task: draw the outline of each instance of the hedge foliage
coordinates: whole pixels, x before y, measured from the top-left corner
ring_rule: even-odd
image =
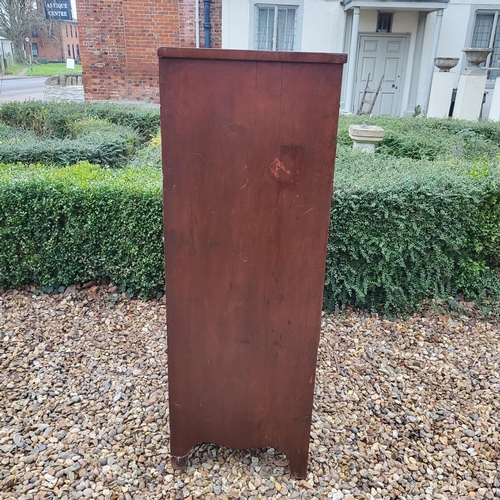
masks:
[[[11,126],[33,131],[40,137],[66,138],[71,127],[76,122],[94,119],[104,120],[113,124],[131,128],[138,134],[141,142],[146,142],[155,136],[158,132],[160,124],[159,109],[155,107],[150,107],[97,102],[91,103],[82,103],[31,101],[13,102],[0,104],[0,122]]]
[[[106,278],[134,292],[152,292],[163,287],[161,172],[157,169],[137,169],[127,168],[118,170],[102,169],[84,162],[74,166],[56,169],[40,165],[24,166],[12,166],[0,165],[0,288],[28,285],[32,283],[54,287],[84,282],[97,278]]]
[[[158,134],[141,148],[137,150],[134,156],[130,159],[129,166],[140,167],[144,166],[151,167],[162,168],[162,162],[161,139],[160,134]]]
[[[483,156],[492,157],[498,152],[500,144],[500,124],[496,122],[468,122],[447,119],[405,118],[377,117],[370,117],[369,124],[381,126],[386,131],[384,139],[377,146],[377,152],[391,156],[402,158],[435,160],[441,158],[447,159],[454,157],[458,157],[472,161]],[[351,146],[352,142],[348,134],[348,126],[353,123],[362,124],[367,118],[360,116],[341,116],[339,122],[338,143]]]
[[[500,149],[500,124],[463,122],[447,120],[373,118],[371,122],[385,127],[388,139],[374,156],[352,151],[347,134],[347,124],[359,121],[358,117],[342,117],[339,129],[339,142],[325,282],[325,309],[332,310],[349,304],[392,312],[413,309],[422,299],[462,294],[477,300],[500,300],[500,171],[498,153]],[[159,136],[155,137],[133,157],[132,166],[117,170],[104,169],[85,163],[58,169],[40,165],[0,166],[0,287],[23,286],[32,283],[54,287],[105,277],[131,292],[149,294],[164,287],[161,218],[162,210]],[[78,139],[85,129],[87,117],[67,125],[66,137]],[[0,132],[13,141],[28,133],[0,126]],[[401,158],[403,150],[409,158]]]
[[[109,123],[102,120],[88,119],[72,123],[68,131],[70,135],[62,139],[54,138],[40,138],[34,132],[15,129],[4,125],[0,127],[0,163],[22,163],[27,164],[40,162],[44,164],[56,166],[66,166],[86,160],[92,163],[116,167],[124,166],[135,151],[139,141],[138,134],[132,128]]]
[[[482,300],[493,296],[500,300],[499,259],[500,237],[500,171],[498,159],[484,160],[472,164],[462,161],[416,161],[354,152],[344,146],[340,146],[336,172],[335,191],[332,204],[325,284],[325,305],[328,310],[349,304],[377,310],[396,311],[414,308],[423,298],[444,297],[462,292],[468,297]]]
[[[3,103],[0,107],[0,163],[40,163],[57,166],[67,166],[84,160],[104,166],[121,167],[131,162],[140,144],[146,143],[158,135],[159,127],[159,109],[155,107],[126,106],[109,103],[58,103],[38,101]]]

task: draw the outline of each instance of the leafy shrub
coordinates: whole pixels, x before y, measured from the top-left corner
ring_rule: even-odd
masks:
[[[23,132],[9,127],[4,130],[0,130],[0,162],[7,163],[23,163],[27,164],[39,162],[50,165],[63,166],[72,164],[85,160],[105,166],[123,166],[135,150],[138,140],[138,134],[132,129],[107,123],[101,120],[85,120],[78,122],[73,122],[70,131],[74,139],[68,137],[63,139],[54,138],[50,139],[37,137],[33,132]]]
[[[0,105],[0,121],[8,125],[33,131],[38,135],[46,137],[66,138],[73,122],[95,118],[114,124],[129,127],[135,130],[139,135],[141,142],[146,142],[156,135],[159,129],[159,111],[158,107],[127,106],[110,103],[82,103],[31,101],[11,102]]]
[[[90,115],[101,119],[105,119],[112,123],[132,128],[138,132],[142,142],[148,141],[157,135],[160,127],[160,115],[158,107],[132,106],[117,105],[110,103],[93,103],[88,105]]]
[[[335,194],[333,198],[325,284],[325,306],[329,309],[349,304],[388,311],[414,307],[423,299],[429,297],[441,297],[462,292],[473,298],[494,294],[500,299],[500,281],[496,276],[499,270],[500,226],[500,171],[497,164],[482,176],[470,176],[470,165],[466,163],[454,164],[447,162],[412,161],[354,152],[341,145],[336,169]]]
[[[397,311],[414,308],[423,298],[444,297],[461,292],[472,298],[500,297],[499,269],[500,223],[500,174],[496,165],[478,176],[471,175],[469,166],[396,159],[354,152],[340,147],[332,210],[325,282],[325,307],[329,310],[348,304],[389,311]],[[133,292],[151,293],[163,286],[161,171],[157,168],[127,168],[120,170],[107,170],[84,164],[58,169],[41,166],[0,166],[0,288],[33,283],[55,287],[100,278],[107,278]]]
[[[384,139],[377,146],[377,152],[400,158],[409,158],[417,160],[425,159],[429,160],[459,158],[475,159],[484,156],[494,156],[500,147],[500,123],[494,122],[481,122],[475,123],[449,119],[401,118],[397,119],[377,116],[369,118],[369,124],[383,127],[386,132]],[[358,116],[341,116],[339,122],[338,139],[339,145],[353,145],[348,133],[348,125],[353,124],[361,124],[366,121],[366,117]]]
[[[403,133],[395,133],[389,130],[378,148],[378,152],[401,158],[408,158],[417,160],[424,159],[436,159],[443,150],[442,139],[433,137],[431,141],[428,137],[416,138]]]
[[[161,142],[160,133],[158,135],[140,149],[139,149],[131,160],[129,164],[130,166],[139,167],[143,166],[161,168],[162,166],[162,159]]]
[[[27,131],[17,128],[8,126],[4,124],[0,124],[0,145],[6,141],[22,141],[30,139],[38,137],[32,132]]]
[[[0,287],[22,286],[33,283],[57,288],[61,285],[84,282],[97,278],[106,278],[136,292],[152,292],[163,287],[162,220],[161,175],[158,169],[139,169],[105,170],[86,162],[74,166],[56,169],[35,165],[29,167],[0,165]]]
[[[395,156],[401,158],[424,159],[434,159],[442,155],[451,154],[451,147],[449,151],[446,142],[448,133],[437,134],[429,128],[426,120],[411,118],[392,120],[382,117],[372,117],[369,121],[369,125],[377,125],[383,127],[385,131],[385,137],[377,146],[377,151],[391,156]],[[351,124],[362,124],[367,119],[359,116],[341,117],[339,129],[339,143],[346,145],[351,145],[352,141],[348,134],[348,126]],[[420,126],[425,121],[425,127]]]
[[[460,120],[450,119],[444,120],[427,120],[431,125],[433,129],[440,131],[445,131],[451,134],[459,134],[465,132],[463,131],[472,132],[482,138],[493,141],[497,146],[500,145],[500,123],[492,121],[465,122]]]
[[[413,309],[422,299],[453,296],[460,292],[471,298],[500,297],[500,177],[496,125],[481,125],[442,120],[413,119],[403,120],[377,119],[379,124],[401,136],[415,124],[414,138],[419,139],[419,132],[444,136],[442,152],[433,160],[416,160],[383,154],[368,155],[352,151],[345,136],[347,124],[360,117],[349,117],[339,129],[339,143],[325,281],[325,308],[330,310],[349,304],[388,311]],[[163,286],[163,262],[161,226],[162,204],[159,139],[158,135],[132,161],[141,168],[128,167],[118,171],[98,168],[87,163],[59,169],[42,166],[0,166],[0,288],[31,283],[55,287],[105,277],[133,292],[150,293]],[[96,120],[95,116],[85,115],[72,122],[66,133],[76,137],[63,139],[75,144],[82,140],[87,146],[106,133],[98,131],[111,125]],[[22,132],[0,124],[0,135],[15,143],[39,140],[33,132]],[[462,140],[463,157],[454,155]]]

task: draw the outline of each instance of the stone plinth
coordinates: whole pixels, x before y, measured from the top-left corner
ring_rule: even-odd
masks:
[[[468,48],[470,49],[462,49],[466,56],[467,62],[472,65],[461,74],[453,113],[453,117],[465,120],[476,121],[480,115],[486,85],[487,75],[487,71],[479,66],[481,63],[485,62],[492,49],[488,48]]]
[[[487,73],[479,67],[483,74],[470,74],[462,73],[460,77],[453,114],[453,118],[473,121],[477,121],[480,115],[486,85]]]
[[[455,73],[441,71],[439,72],[434,72],[427,114],[427,117],[442,118],[448,118],[449,112],[455,80]]]
[[[500,121],[500,77],[496,78],[490,110],[489,115],[489,119],[495,121]]]
[[[379,126],[359,125],[349,125],[349,135],[354,142],[352,147],[367,153],[375,153],[375,145],[382,140],[385,134],[385,130]]]

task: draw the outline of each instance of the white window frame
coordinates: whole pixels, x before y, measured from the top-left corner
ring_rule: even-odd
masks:
[[[257,51],[256,42],[257,9],[260,7],[271,7],[275,6],[280,7],[295,8],[295,36],[293,52],[300,52],[302,43],[303,0],[275,0],[270,2],[253,0],[249,2],[250,6],[250,14],[249,18],[250,22],[249,37],[249,48]]]
[[[492,47],[497,27],[500,23],[500,7],[496,8],[491,8],[491,5],[477,5],[475,8],[471,17],[471,21],[467,39],[469,40],[468,47],[472,47],[472,43],[477,16],[479,14],[494,14],[494,19],[488,47]],[[493,87],[496,77],[500,77],[500,69],[497,65],[497,61],[493,60],[493,54],[490,54],[484,66],[488,73],[487,88]]]

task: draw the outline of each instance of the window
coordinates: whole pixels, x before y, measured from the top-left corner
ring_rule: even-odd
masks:
[[[33,43],[31,44],[32,56],[36,58],[37,58],[39,54],[38,51],[38,45],[37,43]]]
[[[493,48],[493,52],[489,56],[485,66],[489,68],[488,75],[488,79],[493,80],[500,75],[500,69],[498,68],[497,61],[500,57],[500,21],[499,17],[500,11],[482,11],[478,10],[476,14],[473,32],[472,36],[471,47],[476,48]]]
[[[70,36],[69,35],[68,31],[68,27],[67,23],[65,27],[66,31],[66,37]]]
[[[71,37],[73,37],[73,27],[74,26],[70,25],[70,29]]]
[[[38,31],[34,30],[32,30],[31,34],[31,38],[39,38],[39,34]]]
[[[71,49],[69,44],[68,43],[67,48],[68,57],[71,58]]]
[[[393,13],[385,12],[378,12],[377,25],[377,32],[381,32],[390,33],[392,32]]]
[[[256,5],[255,49],[260,50],[294,51],[296,47],[297,11],[297,7],[277,5]]]
[[[80,51],[78,43],[76,46],[76,50],[77,60],[80,61]]]

